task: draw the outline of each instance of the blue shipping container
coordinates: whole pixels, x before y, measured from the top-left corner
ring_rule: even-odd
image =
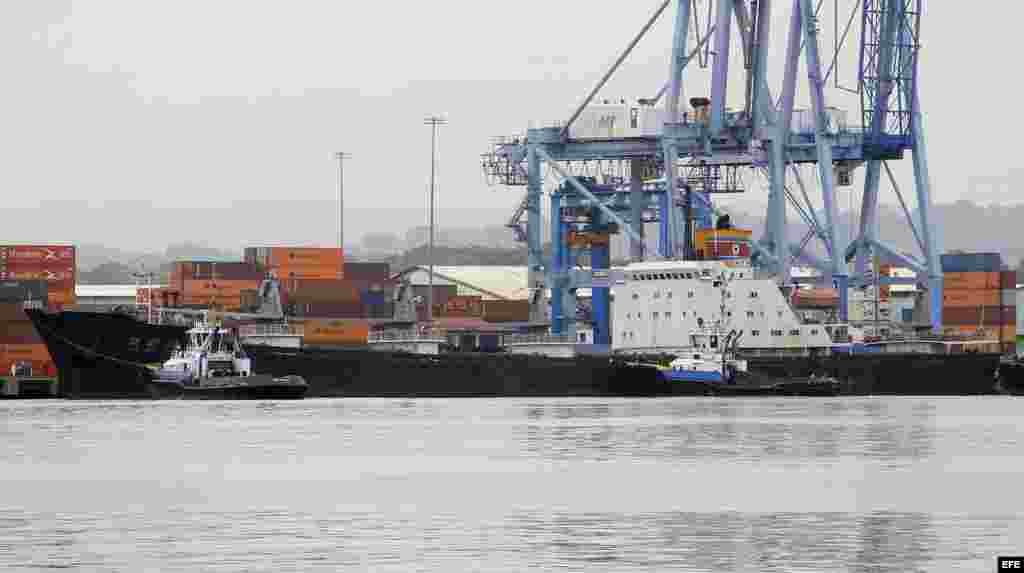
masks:
[[[375,291],[361,291],[361,302],[365,305],[383,305],[388,303],[388,295],[382,291],[373,292]]]
[[[913,318],[913,308],[906,308],[902,310],[902,322],[907,323],[912,322]]]
[[[940,261],[943,272],[998,272],[1002,270],[1002,263],[1000,253],[964,253],[962,254],[945,254],[940,256]]]

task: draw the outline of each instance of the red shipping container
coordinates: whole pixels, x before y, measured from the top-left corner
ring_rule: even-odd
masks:
[[[34,269],[30,270],[0,271],[0,280],[44,280],[50,285],[57,283],[74,284],[76,272],[72,269],[68,270],[57,270],[53,271],[46,269]]]
[[[76,259],[74,246],[36,245],[0,245],[0,261],[24,263],[44,263],[59,262],[70,263],[73,267]]]

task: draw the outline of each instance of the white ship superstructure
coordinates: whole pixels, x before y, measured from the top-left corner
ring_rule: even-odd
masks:
[[[613,351],[644,353],[671,352],[690,347],[690,336],[694,331],[720,321],[741,334],[737,347],[739,351],[768,351],[773,353],[804,352],[814,349],[830,349],[833,345],[832,331],[841,336],[846,326],[802,323],[773,279],[757,277],[748,261],[663,261],[630,264],[623,269],[623,276],[616,282],[611,326]]]

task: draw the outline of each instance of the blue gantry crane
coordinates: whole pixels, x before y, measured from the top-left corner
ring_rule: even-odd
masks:
[[[866,284],[868,256],[880,253],[913,269],[929,297],[932,328],[941,327],[942,281],[931,210],[930,185],[917,78],[922,0],[833,0],[835,25],[832,51],[824,61],[819,18],[824,0],[661,0],[652,16],[564,124],[528,129],[524,137],[500,139],[482,156],[486,173],[501,184],[527,187],[525,195],[509,224],[528,245],[529,286],[536,292],[552,289],[552,333],[572,332],[576,289],[593,288],[595,343],[608,343],[608,236],[620,232],[628,238],[633,260],[643,259],[643,222],[659,222],[659,258],[690,256],[693,207],[719,213],[711,198],[715,193],[744,192],[743,173],[758,173],[767,180],[768,204],[764,234],[753,244],[753,262],[785,284],[794,259],[818,268],[822,280],[840,290],[840,320],[847,320],[848,289]],[[653,97],[629,101],[596,100],[605,84],[670,5],[676,7],[668,81]],[[879,190],[883,172],[892,185],[921,253],[906,254],[880,240],[877,224]],[[856,92],[860,97],[862,126],[847,125],[845,113],[829,106],[825,95],[839,86],[837,69],[844,46],[860,41]],[[772,95],[767,65],[775,7],[791,4],[786,38],[784,71],[777,98]],[[847,239],[840,230],[837,186],[851,186],[855,169],[865,165],[864,186],[856,235]],[[919,222],[909,210],[888,162],[901,159],[911,152]],[[743,51],[743,107],[728,107],[730,53],[735,35]],[[711,68],[710,97],[690,97],[690,112],[683,108],[686,71],[691,64]],[[551,256],[544,259],[541,210],[545,170],[562,181],[549,194]],[[585,178],[573,172],[573,165],[610,163],[627,166],[629,177]],[[815,166],[821,207],[814,205],[800,166]],[[797,242],[791,239],[787,217],[790,207],[809,230]],[[795,109],[798,86],[805,83],[811,109]],[[535,296],[531,319],[544,320],[544,296]],[[589,271],[571,264],[579,254],[589,254]],[[798,76],[802,59],[807,74],[802,82]],[[809,247],[817,240],[817,254]]]

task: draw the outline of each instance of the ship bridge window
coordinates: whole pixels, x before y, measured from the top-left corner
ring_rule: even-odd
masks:
[[[799,329],[793,329],[789,331],[789,334],[792,336],[798,336],[801,334],[800,333]]]
[[[783,312],[782,310],[778,310],[777,313],[778,317],[781,318],[783,317]]]
[[[134,352],[138,352],[140,348],[141,343],[141,339],[137,337],[130,337],[128,340],[128,349]]]
[[[816,329],[813,329],[810,331],[811,335],[816,335],[820,332]]]
[[[716,281],[718,280],[712,282],[713,287],[717,288],[721,287],[721,281]]]
[[[659,313],[657,312],[653,312],[652,315],[652,319],[657,320],[659,317]]]
[[[685,311],[684,310],[681,314],[682,318],[684,318],[685,319],[687,315],[687,312]]]
[[[639,108],[634,107],[630,109],[630,126],[633,130],[638,128],[639,112]]]
[[[747,311],[746,314],[747,318],[753,318],[755,317],[755,313],[752,311]]]
[[[653,298],[655,299],[659,299],[661,295],[660,296],[660,291],[655,290],[653,293]]]
[[[781,336],[783,335],[783,331],[781,330],[771,330],[771,335],[774,336]]]
[[[732,311],[728,311],[727,314],[728,317],[732,317],[733,315]]]
[[[751,297],[749,298],[758,298],[758,292],[756,291],[751,291],[749,296]]]
[[[634,292],[632,295],[632,299],[634,300],[638,300],[639,298],[639,294]]]
[[[753,336],[760,336],[760,331],[758,330],[752,330],[751,332]]]
[[[710,339],[710,347],[713,348],[717,348],[718,346],[718,337],[716,336],[711,336]]]
[[[665,314],[664,318],[667,320],[671,319],[672,313],[670,312],[665,312]]]
[[[673,296],[673,292],[671,291],[667,291],[666,296],[667,299],[671,299]]]
[[[693,297],[694,299],[694,291],[689,291],[688,294],[688,298],[692,299]]]
[[[686,273],[686,278],[689,279],[693,279],[694,277],[693,273]]]

